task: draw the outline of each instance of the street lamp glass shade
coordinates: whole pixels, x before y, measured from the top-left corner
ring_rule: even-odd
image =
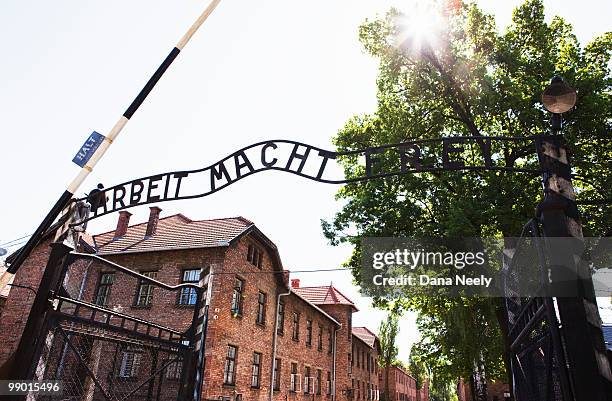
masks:
[[[576,104],[576,91],[560,79],[553,79],[552,83],[546,88],[542,95],[542,102],[546,110],[552,113],[558,114],[567,112]]]

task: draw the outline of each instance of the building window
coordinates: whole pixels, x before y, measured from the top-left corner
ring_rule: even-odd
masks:
[[[132,378],[138,376],[139,369],[142,355],[140,351],[132,350],[123,351],[121,361],[119,372],[119,378]]]
[[[322,371],[319,369],[317,369],[317,373],[315,385],[315,391],[317,395],[321,395],[321,387],[322,375]]]
[[[278,312],[278,321],[277,334],[282,335],[284,334],[284,326],[285,308],[285,304],[282,302],[279,303]]]
[[[247,261],[261,269],[263,265],[263,253],[260,249],[253,245],[249,245],[248,247],[247,256]]]
[[[311,372],[311,368],[307,366],[306,368],[305,366],[304,383],[304,394],[307,394],[311,392],[312,384],[312,379],[310,376]]]
[[[260,291],[258,295],[258,305],[257,312],[256,323],[261,325],[265,324],[265,320],[266,300],[266,294]]]
[[[95,304],[102,306],[107,306],[109,302],[110,298],[110,294],[112,285],[114,281],[114,273],[101,273],[100,279],[96,293]]]
[[[150,306],[152,302],[154,285],[142,279],[140,279],[138,288],[136,296],[135,306]],[[154,279],[158,276],[156,271],[152,271],[150,272],[141,272],[142,275],[149,278]]]
[[[362,369],[366,369],[366,354],[364,350],[362,348],[361,353],[361,365]]]
[[[235,385],[236,372],[237,352],[237,347],[232,345],[228,345],[228,349],[225,362],[224,371],[224,384],[231,385]]]
[[[294,311],[293,315],[292,328],[292,339],[298,341],[299,339],[299,321],[300,315]]]
[[[244,280],[237,278],[235,280],[232,299],[231,306],[231,311],[233,314],[241,316],[243,311],[243,298],[244,284]]]
[[[311,346],[312,344],[312,320],[307,320],[306,325],[306,331],[307,329],[306,338],[306,344],[307,346]]]
[[[295,392],[301,391],[300,390],[300,386],[301,384],[300,377],[298,374],[297,367],[297,363],[291,363],[291,376],[290,391]]]
[[[332,329],[328,329],[328,353],[330,354],[332,353],[333,343],[333,338]]]
[[[197,298],[197,293],[195,288],[182,288],[179,294],[179,305],[195,305]],[[191,269],[182,271],[181,283],[193,283],[198,284],[200,277],[200,269]]]
[[[262,354],[257,352],[253,352],[252,374],[251,383],[251,387],[255,388],[259,388],[260,386],[261,374],[261,362]]]
[[[276,358],[274,362],[273,375],[273,389],[278,391],[279,389],[280,391],[280,385],[281,377],[280,379],[281,367],[281,360],[277,358]]]
[[[322,351],[323,348],[322,343],[323,331],[323,327],[319,325],[318,328],[319,329],[318,334],[318,348],[317,346],[318,351]]]
[[[173,362],[169,363],[166,369],[166,373],[165,378],[170,379],[177,380],[181,378],[182,372],[183,358],[179,358]]]
[[[328,371],[327,374],[327,375],[326,394],[329,395],[331,394],[331,372]]]
[[[347,329],[348,333],[348,340],[351,341],[352,339],[352,311],[349,311],[347,314],[347,319],[348,325]]]

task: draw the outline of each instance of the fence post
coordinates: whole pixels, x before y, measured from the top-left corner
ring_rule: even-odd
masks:
[[[539,204],[537,212],[548,244],[553,246],[556,238],[564,238],[564,246],[555,246],[554,252],[548,252],[551,268],[553,292],[556,297],[562,328],[571,383],[575,401],[612,401],[612,376],[607,358],[600,319],[590,274],[583,264],[577,262],[577,258],[584,249],[582,229],[579,219],[574,190],[571,181],[571,169],[567,146],[560,135],[539,137],[536,143],[540,165],[543,171],[544,200]]]
[[[62,276],[63,261],[72,249],[72,248],[61,242],[55,242],[51,244],[51,252],[35,297],[23,332],[15,353],[17,357],[11,373],[11,379],[27,380],[32,378],[35,360],[39,353],[42,343],[46,338],[44,331],[47,313],[50,306],[49,300],[51,291],[57,287]]]

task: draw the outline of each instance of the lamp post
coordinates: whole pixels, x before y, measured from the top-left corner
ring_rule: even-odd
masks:
[[[560,134],[563,127],[562,114],[567,112],[576,104],[576,91],[557,76],[552,79],[550,84],[542,94],[542,102],[546,110],[552,113],[551,122],[552,135],[539,138],[537,142],[538,156],[543,173],[544,200],[538,205],[537,213],[549,248],[549,262],[552,280],[552,294],[556,298],[564,342],[566,357],[569,367],[570,384],[574,401],[612,401],[612,376],[606,354],[600,318],[593,289],[592,280],[587,266],[577,261],[584,250],[583,237],[575,195],[571,180],[571,168],[568,148]]]

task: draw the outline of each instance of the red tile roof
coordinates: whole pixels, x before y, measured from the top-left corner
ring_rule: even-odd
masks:
[[[359,310],[350,299],[344,295],[337,289],[331,285],[328,286],[324,286],[302,287],[292,288],[292,291],[296,293],[303,298],[316,305],[331,305],[335,304],[348,305],[352,306],[355,312]]]
[[[316,305],[292,290],[292,295],[301,300],[322,314],[329,319],[335,324],[339,327],[341,327],[341,324],[333,317],[321,309]]]
[[[365,327],[353,327],[352,330],[352,334],[359,338],[369,346],[374,349],[375,343],[377,338],[375,334]]]
[[[181,214],[178,214],[159,219],[157,230],[155,234],[145,238],[147,222],[129,226],[125,235],[119,238],[115,238],[115,231],[94,235],[94,241],[98,255],[144,252],[175,249],[202,248],[225,246],[255,224],[242,217],[226,218],[194,221]]]

